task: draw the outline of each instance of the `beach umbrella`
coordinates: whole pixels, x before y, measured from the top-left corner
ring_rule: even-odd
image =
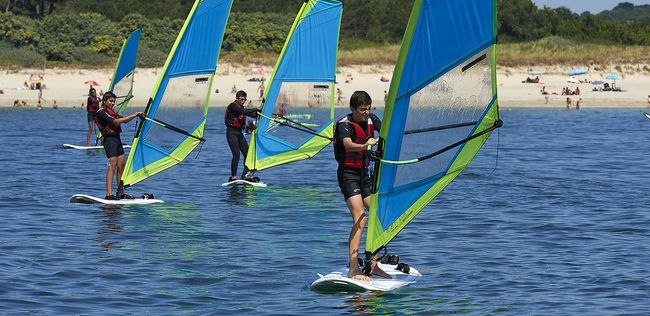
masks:
[[[579,68],[580,69],[575,68],[577,69],[573,69],[569,72],[569,76],[582,75],[588,73],[588,71],[587,69]]]
[[[614,81],[622,79],[621,78],[621,77],[617,75],[609,74],[611,75],[607,75],[605,78],[610,80],[614,80]]]
[[[90,84],[94,86],[99,86],[99,83],[97,81],[93,80],[88,80],[83,83],[86,85]]]

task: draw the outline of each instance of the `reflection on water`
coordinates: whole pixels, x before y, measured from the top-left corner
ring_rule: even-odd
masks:
[[[102,224],[97,231],[97,237],[93,240],[99,243],[101,248],[106,251],[108,251],[114,248],[121,248],[119,241],[109,241],[113,236],[123,231],[123,227],[120,223],[120,219],[122,218],[121,207],[114,205],[102,205],[99,209],[103,212],[98,213],[97,220]]]

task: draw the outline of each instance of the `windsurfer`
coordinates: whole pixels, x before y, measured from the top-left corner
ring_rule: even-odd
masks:
[[[337,121],[333,143],[336,160],[339,164],[337,171],[338,183],[352,217],[353,225],[349,237],[349,270],[348,277],[364,281],[371,281],[371,278],[362,273],[358,261],[358,255],[362,234],[367,222],[367,218],[364,210],[369,207],[371,191],[371,181],[368,171],[369,160],[367,151],[368,146],[374,145],[378,142],[374,137],[374,131],[379,131],[381,127],[381,120],[375,115],[370,113],[372,101],[368,93],[364,91],[355,91],[350,98],[350,105],[351,113]],[[377,266],[377,255],[373,259],[371,273],[387,278],[391,277]]]
[[[236,94],[236,99],[228,105],[224,116],[227,129],[226,132],[226,138],[232,154],[231,167],[231,175],[228,181],[238,180],[236,176],[240,157],[239,152],[243,155],[245,161],[248,150],[248,144],[245,138],[242,130],[246,127],[246,116],[257,118],[260,110],[255,108],[251,109],[245,109],[244,105],[247,100],[247,95],[245,91],[239,90]],[[248,169],[245,165],[242,175],[243,180],[249,181],[254,180],[248,176]]]
[[[87,141],[86,146],[90,146],[90,141],[93,129],[93,126],[95,119],[96,112],[99,110],[100,104],[100,100],[97,96],[96,91],[92,86],[89,90],[88,96],[86,104],[88,127],[87,137]]]
[[[103,144],[108,160],[108,166],[106,176],[106,200],[131,199],[133,198],[125,193],[121,179],[125,164],[124,149],[120,138],[121,124],[129,122],[138,116],[143,114],[143,112],[136,112],[126,117],[122,117],[116,113],[113,109],[116,99],[116,95],[110,91],[105,93],[102,98],[102,108],[97,111],[95,122],[102,133],[103,137]],[[113,176],[116,176],[118,185],[116,196],[112,194],[112,186]]]

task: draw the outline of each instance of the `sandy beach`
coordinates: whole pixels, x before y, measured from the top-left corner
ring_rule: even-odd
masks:
[[[596,71],[592,70],[586,75],[577,76],[573,79],[566,75],[572,67],[557,66],[533,68],[533,75],[528,68],[498,68],[498,91],[501,108],[522,107],[544,107],[565,108],[567,95],[561,95],[563,88],[567,87],[572,91],[580,88],[580,95],[570,95],[573,108],[577,100],[582,99],[580,108],[612,107],[644,108],[648,106],[647,98],[650,93],[650,74],[635,69],[643,69],[643,65],[623,66],[627,73],[622,73],[613,68]],[[42,75],[46,87],[43,91],[43,108],[51,108],[55,99],[60,107],[80,107],[86,99],[88,87],[84,82],[94,80],[100,84],[95,89],[105,91],[108,87],[114,69],[107,68],[98,70],[80,69],[44,69],[4,70],[0,70],[0,88],[3,92],[0,96],[0,107],[12,107],[15,100],[26,101],[29,107],[35,108],[38,100],[39,90],[25,89],[24,84],[32,75]],[[384,91],[389,89],[390,82],[381,82],[380,77],[392,78],[393,65],[362,65],[364,66],[340,67],[337,77],[337,87],[341,89],[345,105],[348,96],[357,90],[367,90],[373,99],[375,106],[383,106]],[[260,82],[247,80],[253,77],[270,77],[272,66],[264,66],[264,74],[251,72],[252,65],[248,67],[237,67],[227,64],[220,64],[210,100],[210,106],[226,106],[235,97],[231,92],[233,85],[246,91],[255,106],[259,105],[257,90]],[[134,87],[134,99],[131,104],[135,106],[144,106],[151,95],[161,69],[137,69]],[[604,78],[609,74],[616,74],[623,78],[616,82],[617,87],[622,88],[623,92],[601,91],[591,91],[596,87],[602,88],[602,84],[596,85],[589,83],[572,83],[567,80],[613,82]],[[537,76],[541,79],[539,83],[521,83],[528,77],[533,78]],[[543,87],[550,94],[542,95],[541,91]],[[346,83],[350,75],[352,80]]]

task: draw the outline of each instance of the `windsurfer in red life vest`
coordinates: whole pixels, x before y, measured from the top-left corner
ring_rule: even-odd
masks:
[[[90,146],[90,141],[93,129],[93,125],[95,121],[95,116],[100,107],[100,100],[97,96],[96,91],[91,85],[88,96],[86,104],[87,116],[88,125],[87,140],[86,146]]]
[[[236,99],[227,106],[224,117],[227,129],[226,132],[226,138],[232,154],[231,167],[231,175],[228,180],[228,182],[237,180],[236,176],[240,157],[240,151],[244,158],[244,162],[248,151],[248,144],[243,134],[243,130],[246,126],[246,116],[257,118],[260,110],[255,108],[251,109],[245,109],[244,105],[247,99],[247,93],[240,89],[236,94]],[[245,165],[242,175],[242,179],[248,181],[254,180],[247,176],[249,170]]]
[[[103,144],[108,160],[108,167],[106,175],[106,200],[131,199],[134,198],[124,193],[124,189],[121,180],[125,164],[124,151],[120,136],[121,129],[119,125],[126,123],[143,114],[143,112],[135,112],[128,116],[124,117],[119,116],[112,108],[116,100],[116,95],[111,92],[107,92],[103,95],[102,102],[102,108],[97,111],[95,122],[103,135]],[[112,195],[112,182],[115,174],[118,184],[117,191],[117,195]]]
[[[372,100],[366,91],[355,91],[350,98],[350,105],[351,113],[337,121],[333,142],[334,146],[335,158],[339,164],[337,172],[338,183],[352,217],[353,225],[349,237],[349,270],[348,277],[364,281],[371,281],[370,277],[362,274],[358,261],[358,255],[362,234],[367,222],[367,218],[364,210],[369,207],[371,191],[371,181],[368,170],[369,163],[368,146],[376,144],[377,140],[373,138],[375,131],[379,131],[381,127],[381,120],[375,115],[370,113]],[[371,273],[387,278],[391,277],[376,265],[377,257],[375,256]]]

